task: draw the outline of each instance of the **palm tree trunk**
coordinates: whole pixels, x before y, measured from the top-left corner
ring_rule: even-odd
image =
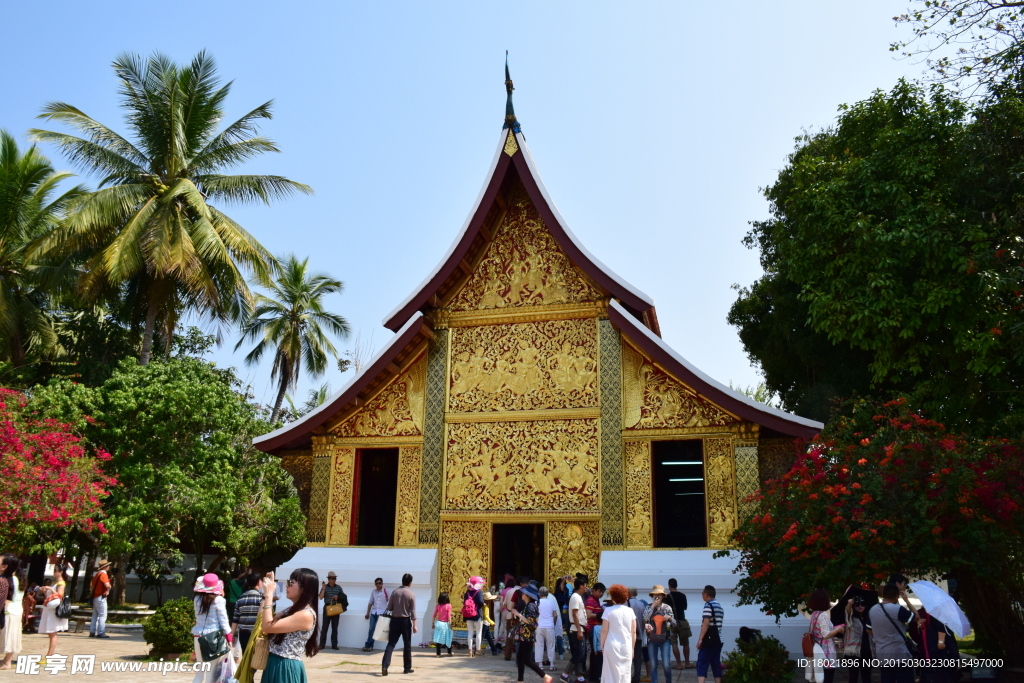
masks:
[[[152,350],[155,331],[155,325],[158,312],[156,301],[151,301],[147,310],[143,342],[138,364],[145,367],[150,361]]]
[[[273,411],[270,420],[271,424],[275,424],[277,421],[281,411],[281,408],[286,391],[286,384],[282,382],[278,393]]]

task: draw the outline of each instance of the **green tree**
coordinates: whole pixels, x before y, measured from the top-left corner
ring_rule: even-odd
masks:
[[[1019,647],[1024,631],[1024,509],[1024,442],[969,437],[949,432],[943,425],[923,417],[903,398],[883,404],[864,400],[852,400],[809,447],[795,450],[793,467],[779,479],[768,481],[756,497],[762,511],[743,521],[733,537],[740,554],[738,592],[741,604],[759,604],[767,614],[792,616],[815,588],[825,588],[836,596],[852,583],[875,587],[893,572],[932,578],[947,575],[956,581],[956,595],[985,648],[995,656],[1006,656],[1011,667],[1024,664],[1024,651]]]
[[[248,342],[259,340],[257,344],[245,357],[246,364],[257,364],[267,351],[275,353],[271,376],[278,382],[278,391],[270,421],[275,424],[281,412],[282,403],[287,392],[295,388],[303,366],[313,379],[320,377],[328,367],[328,356],[338,359],[338,352],[327,336],[327,331],[345,339],[351,330],[348,322],[340,315],[327,311],[323,305],[323,296],[343,291],[343,283],[326,275],[309,273],[308,259],[300,260],[290,254],[281,264],[280,271],[269,285],[270,296],[257,295],[253,315],[242,324],[242,337],[236,345],[236,350]]]
[[[297,192],[311,194],[310,187],[277,175],[227,175],[223,172],[263,153],[280,151],[272,141],[257,134],[259,121],[271,118],[271,101],[259,106],[218,132],[231,84],[220,85],[213,59],[202,51],[185,67],[158,53],[145,60],[134,54],[121,54],[113,63],[132,140],[125,138],[68,103],[48,103],[41,118],[70,126],[85,136],[33,129],[35,139],[57,145],[75,165],[101,176],[100,189],[76,202],[62,226],[39,242],[43,252],[85,258],[80,274],[80,290],[94,301],[131,294],[144,323],[139,364],[149,364],[157,325],[169,342],[182,312],[195,311],[220,321],[238,317],[252,298],[242,271],[247,269],[259,279],[268,277],[273,258],[252,235],[220,209],[218,203],[270,202]]]
[[[1024,324],[1021,222],[1024,182],[1019,161],[1024,155],[1024,99],[1010,87],[971,107],[936,85],[929,91],[902,81],[889,93],[878,92],[862,102],[843,107],[835,127],[802,138],[776,182],[765,190],[772,216],[755,223],[745,242],[759,249],[765,276],[753,287],[741,291],[729,319],[739,325],[748,354],[761,364],[769,389],[779,393],[789,408],[805,399],[814,386],[801,377],[800,360],[809,368],[827,362],[829,342],[834,348],[836,367],[827,372],[844,397],[862,390],[867,383],[874,392],[905,390],[932,415],[956,428],[983,434],[1014,433],[1023,424]],[[798,343],[782,349],[790,334]]]
[[[33,241],[54,229],[68,203],[84,194],[83,186],[75,186],[61,193],[57,187],[72,174],[55,171],[49,161],[33,146],[22,152],[13,136],[0,129],[0,357],[16,367],[22,365],[30,352],[38,356],[53,356],[60,346],[49,311],[51,307],[45,281],[46,264],[34,257],[29,248]]]

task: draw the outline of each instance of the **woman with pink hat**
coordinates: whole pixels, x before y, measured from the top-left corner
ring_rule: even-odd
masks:
[[[467,626],[467,641],[470,657],[475,657],[479,653],[482,643],[482,618],[484,602],[482,591],[484,579],[478,576],[472,576],[467,583],[467,590],[464,594],[461,614]]]
[[[232,666],[231,647],[233,637],[227,612],[223,581],[214,573],[208,573],[197,579],[194,588],[194,606],[196,622],[192,629],[195,657],[196,662],[209,661],[212,665],[209,671],[196,673],[192,683],[212,683],[220,679],[221,666]]]

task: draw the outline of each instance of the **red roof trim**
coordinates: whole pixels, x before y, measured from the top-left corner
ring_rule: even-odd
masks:
[[[458,268],[479,231],[507,175],[512,167],[522,182],[530,198],[556,241],[572,262],[603,288],[638,316],[654,308],[653,301],[609,270],[588,252],[567,228],[553,205],[534,168],[521,133],[515,135],[519,148],[511,157],[503,151],[507,133],[503,132],[489,178],[462,232],[450,249],[444,260],[421,285],[419,289],[385,319],[384,326],[395,331],[414,313],[422,309],[441,286]]]
[[[426,325],[424,316],[417,312],[364,369],[336,394],[315,410],[275,431],[254,439],[253,443],[259,450],[270,453],[285,449],[294,449],[306,445],[313,430],[323,425],[357,397],[360,392],[392,363],[402,349],[412,342]]]
[[[742,394],[720,384],[695,368],[639,322],[614,300],[609,306],[608,312],[610,321],[648,356],[667,370],[678,379],[721,407],[745,420],[793,437],[811,438],[823,428],[824,424],[764,405]]]

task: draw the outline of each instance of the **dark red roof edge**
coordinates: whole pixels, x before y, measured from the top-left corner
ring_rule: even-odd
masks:
[[[758,402],[717,382],[697,369],[673,350],[662,340],[641,324],[614,300],[610,305],[608,311],[610,321],[647,355],[677,378],[716,404],[743,419],[786,435],[810,439],[822,430],[824,424],[782,411]]]
[[[342,389],[316,409],[301,418],[278,429],[255,439],[253,443],[259,450],[270,453],[304,446],[308,441],[312,431],[326,423],[355,398],[375,378],[396,358],[399,352],[412,342],[426,325],[425,317],[418,311],[397,333],[375,358]]]
[[[503,131],[489,177],[470,217],[442,262],[411,296],[390,314],[383,323],[388,329],[396,330],[414,313],[422,308],[459,266],[479,231],[511,166],[515,169],[529,196],[556,241],[573,263],[613,296],[619,299],[638,319],[654,307],[653,301],[614,274],[583,247],[565,225],[549,197],[528,154],[522,133],[515,135],[520,148],[511,157],[502,150],[507,134]]]

